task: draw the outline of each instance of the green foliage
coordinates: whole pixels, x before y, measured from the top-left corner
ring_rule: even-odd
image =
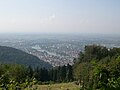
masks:
[[[27,77],[28,77],[26,73],[27,69],[27,68],[21,65],[13,64],[0,64],[0,71],[1,69],[0,74],[1,72],[0,79],[0,88],[4,90],[22,90],[28,87],[30,88],[30,86],[34,85],[35,81],[36,80],[29,79],[28,81]]]
[[[44,68],[38,68],[40,67],[33,68],[29,66],[30,67],[25,67],[24,65],[12,64],[0,64],[0,88],[8,90],[23,90],[27,88],[28,88],[28,90],[30,90],[30,88],[33,88],[33,85],[40,83],[38,84],[50,84],[56,82],[69,82],[73,80],[72,71],[72,66],[68,64],[67,66],[64,66],[48,70]]]
[[[30,66],[26,67],[22,65],[12,64],[0,64],[0,88],[7,90],[27,90],[36,89],[35,84],[46,84],[48,85],[53,83],[68,82],[75,80],[77,81],[76,84],[80,85],[81,89],[82,90],[120,90],[120,48],[116,48],[108,49],[107,48],[102,46],[91,45],[85,47],[85,51],[84,52],[80,52],[79,57],[73,60],[76,60],[74,65],[72,66],[68,64],[67,66],[61,66],[50,69],[49,70],[45,68],[36,67],[34,68]]]
[[[85,47],[85,51],[80,53],[78,59],[77,57],[77,62],[75,63],[73,67],[74,73],[73,72],[74,76],[74,77],[79,83],[82,88],[80,89],[87,90],[97,90],[95,89],[102,90],[120,90],[120,48],[107,49],[107,48],[102,46],[90,45]]]
[[[94,82],[94,88],[100,89],[103,90],[119,90],[120,88],[120,61],[117,59],[113,59],[115,60],[112,60],[106,64],[102,65],[104,64],[98,64],[98,66],[94,68],[94,76],[93,74],[94,78],[93,76]]]

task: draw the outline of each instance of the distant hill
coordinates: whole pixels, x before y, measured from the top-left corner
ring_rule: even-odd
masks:
[[[42,67],[43,69],[43,67],[47,68],[51,68],[52,66],[48,63],[41,60],[37,57],[22,51],[11,47],[1,46],[0,47],[0,63],[8,63],[17,64],[21,64],[29,66],[35,67],[39,66],[37,67]]]

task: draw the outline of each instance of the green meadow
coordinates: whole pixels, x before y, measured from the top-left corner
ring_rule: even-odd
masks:
[[[62,83],[58,84],[53,84],[49,85],[51,84],[47,85],[36,85],[33,87],[38,89],[36,90],[79,90],[81,88],[79,86],[74,84],[75,83]]]

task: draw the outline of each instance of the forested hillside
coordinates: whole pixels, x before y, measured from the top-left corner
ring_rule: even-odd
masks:
[[[43,68],[43,67],[47,68],[51,68],[52,66],[50,64],[43,61],[38,58],[37,57],[30,54],[24,52],[20,50],[13,48],[4,46],[0,46],[0,63],[4,63],[8,64],[6,63],[10,64],[8,63],[15,64],[20,64],[29,66],[34,67],[38,67],[36,66]]]
[[[78,81],[81,86],[83,90],[97,90],[95,89],[104,90],[120,90],[120,48],[115,48],[109,49],[105,47],[101,46],[93,45],[89,45],[91,46],[85,46],[85,51],[80,53],[78,58],[75,60],[76,62],[73,67],[74,69],[74,79]]]
[[[33,86],[38,86],[42,84],[46,84],[50,85],[50,84],[66,82],[66,83],[71,82],[73,82],[80,87],[80,90],[120,90],[120,48],[113,48],[109,49],[105,47],[101,46],[93,45],[88,45],[90,46],[85,46],[85,50],[79,54],[78,58],[74,59],[74,65],[72,66],[68,64],[66,67],[65,65],[63,66],[55,67],[51,69],[48,69],[37,67],[33,69],[31,66],[27,67],[22,65],[12,64],[0,64],[0,87],[4,89],[13,90],[20,90],[28,88],[33,88]],[[49,85],[48,88],[50,87]]]

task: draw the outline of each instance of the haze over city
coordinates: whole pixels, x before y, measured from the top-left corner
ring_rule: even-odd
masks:
[[[1,0],[0,3],[0,33],[13,32],[18,32],[16,33],[25,32],[46,33],[98,33],[105,34],[120,33],[120,0],[33,0]]]

